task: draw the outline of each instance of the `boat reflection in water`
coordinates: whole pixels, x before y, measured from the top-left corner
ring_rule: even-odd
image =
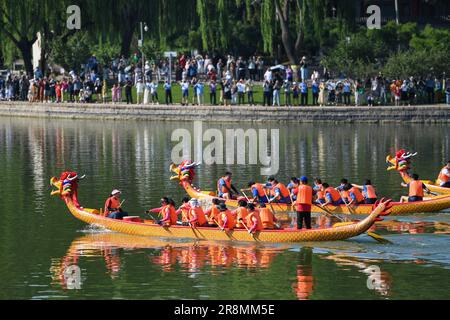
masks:
[[[221,270],[229,268],[262,269],[267,269],[277,254],[282,253],[289,246],[261,246],[257,244],[240,243],[223,243],[203,241],[199,242],[192,241],[186,242],[178,242],[147,237],[131,236],[122,234],[106,232],[89,234],[74,240],[63,258],[52,260],[51,270],[53,283],[57,283],[65,289],[73,289],[74,275],[67,275],[78,267],[79,258],[103,257],[108,274],[113,279],[117,278],[122,268],[121,256],[123,250],[154,249],[156,254],[149,255],[149,263],[160,266],[163,272],[173,272],[177,265],[181,267],[180,271],[190,273],[200,272],[206,266],[210,267],[209,273],[221,272]],[[82,283],[81,279],[77,279]]]

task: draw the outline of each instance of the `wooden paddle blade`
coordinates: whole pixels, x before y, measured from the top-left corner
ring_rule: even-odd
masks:
[[[373,232],[367,232],[367,235],[371,237],[377,241],[378,242],[384,244],[393,244],[392,242],[377,234]]]

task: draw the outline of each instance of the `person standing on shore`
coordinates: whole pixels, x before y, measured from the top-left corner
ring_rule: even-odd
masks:
[[[137,104],[140,104],[141,102],[141,97],[143,101],[144,87],[144,85],[142,81],[142,79],[138,79],[137,82],[136,86],[137,100]]]
[[[210,104],[214,106],[217,104],[217,97],[216,92],[217,94],[217,88],[216,81],[212,80],[211,79],[209,87],[210,89]]]
[[[170,80],[166,80],[166,81],[164,85],[165,95],[165,99],[166,105],[172,104],[173,103],[172,92],[172,86],[169,81]]]
[[[132,96],[132,88],[133,86],[131,81],[129,79],[126,83],[125,87],[125,91],[126,99],[127,104],[131,104],[133,103]]]

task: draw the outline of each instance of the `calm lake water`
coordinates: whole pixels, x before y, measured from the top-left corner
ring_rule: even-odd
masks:
[[[67,169],[87,174],[79,190],[80,202],[87,207],[100,208],[113,188],[121,188],[127,212],[145,217],[143,211],[158,206],[160,197],[167,195],[179,202],[185,193],[176,183],[169,181],[172,149],[176,143],[171,141],[172,131],[182,128],[193,131],[193,123],[71,121],[58,120],[0,118],[0,291],[0,299],[411,299],[450,299],[450,226],[449,211],[433,214],[389,218],[377,225],[377,231],[391,241],[393,245],[380,245],[365,235],[342,242],[289,245],[262,245],[239,243],[178,241],[126,236],[92,228],[73,218],[60,199],[50,197],[49,179]],[[319,176],[335,185],[344,176],[360,184],[364,178],[370,178],[380,194],[396,200],[407,191],[401,188],[398,174],[386,171],[385,156],[401,147],[420,152],[414,160],[414,170],[426,179],[435,178],[443,163],[450,158],[450,125],[445,125],[293,124],[273,124],[269,125],[240,123],[220,124],[203,124],[204,129],[215,128],[222,132],[235,128],[279,129],[279,179],[285,182],[293,175]],[[196,184],[205,189],[213,189],[219,176],[227,170],[233,170],[237,187],[243,187],[250,179],[263,180],[259,165],[204,165],[197,173]],[[369,277],[374,268],[380,268],[379,286],[374,289],[367,288]],[[69,270],[80,276],[78,288],[72,289],[65,276]],[[327,224],[326,217],[315,218],[315,224]]]

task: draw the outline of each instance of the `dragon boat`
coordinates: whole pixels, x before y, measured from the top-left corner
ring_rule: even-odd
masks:
[[[343,224],[338,224],[332,227],[308,230],[285,229],[279,230],[264,230],[251,235],[244,229],[226,230],[210,227],[196,227],[174,226],[166,227],[158,225],[152,220],[145,220],[138,217],[128,217],[123,220],[117,220],[104,217],[99,210],[84,208],[78,203],[78,174],[65,172],[59,178],[53,177],[49,183],[56,188],[50,195],[61,197],[71,214],[76,218],[88,224],[99,226],[115,232],[132,235],[150,237],[173,238],[183,238],[203,240],[226,240],[249,242],[288,243],[318,241],[335,241],[349,239],[360,235],[368,231],[378,221],[382,221],[383,217],[391,214],[391,205],[390,200],[380,201],[372,207],[372,213],[362,221]]]
[[[397,171],[400,175],[402,179],[405,183],[409,183],[412,180],[408,172],[411,167],[411,159],[418,153],[412,154],[402,149],[396,152],[395,156],[388,155],[386,159],[388,166],[387,171]],[[450,188],[445,188],[440,186],[440,182],[438,180],[434,181],[428,180],[421,180],[430,191],[441,194],[446,195],[450,195]]]
[[[438,212],[450,208],[450,195],[442,195],[431,199],[417,202],[409,203],[392,202],[392,211],[391,215],[407,215],[419,213],[423,213]],[[175,175],[170,180],[179,180],[181,185],[189,196],[201,200],[204,205],[210,204],[213,198],[217,198],[216,193],[211,191],[203,191],[193,185],[192,180],[195,175],[194,168],[191,167],[187,170],[183,170],[182,164],[178,166],[172,164],[170,169]],[[361,205],[353,206],[342,205],[336,206],[329,205],[324,208],[318,205],[312,205],[312,213],[330,214],[361,215],[370,215],[373,209],[371,204],[362,204]],[[266,205],[272,208],[276,214],[292,212],[296,211],[292,204],[271,203]],[[235,200],[218,198],[224,202],[231,208],[237,208],[239,199]]]

